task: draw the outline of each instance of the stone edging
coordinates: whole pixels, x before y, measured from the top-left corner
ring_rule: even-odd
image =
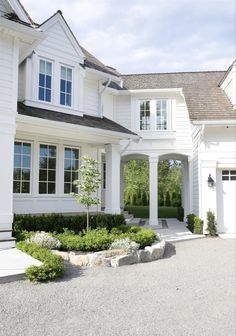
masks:
[[[56,250],[52,251],[54,253],[61,256],[64,260],[69,262],[73,265],[82,267],[83,266],[88,266],[92,267],[103,266],[116,268],[121,266],[147,262],[157,260],[162,258],[164,254],[166,242],[163,240],[160,241],[149,246],[146,246],[145,249],[141,249],[131,253],[128,253],[121,249],[101,251],[92,253],[74,252],[64,252]]]

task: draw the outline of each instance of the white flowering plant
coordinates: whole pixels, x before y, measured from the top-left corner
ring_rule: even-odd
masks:
[[[57,238],[53,237],[49,234],[43,231],[39,232],[36,232],[31,238],[27,239],[27,242],[32,243],[34,243],[40,246],[51,250],[52,249],[58,249],[61,247],[61,243]]]
[[[116,240],[110,245],[110,249],[122,249],[126,251],[127,252],[131,253],[139,249],[139,244],[133,241],[128,238],[123,238],[125,239],[120,239]]]

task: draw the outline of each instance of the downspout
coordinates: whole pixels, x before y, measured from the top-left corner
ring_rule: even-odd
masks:
[[[133,141],[130,137],[128,141],[128,142],[120,152],[121,157],[123,153],[124,153],[134,140]],[[138,143],[142,141],[142,137],[138,137],[140,138],[136,141],[134,142]]]
[[[111,83],[111,79],[108,79],[107,83],[106,84],[102,89],[102,90],[99,91],[98,97],[99,109],[98,113],[100,118],[103,118],[102,103],[102,95],[107,88],[110,84]]]

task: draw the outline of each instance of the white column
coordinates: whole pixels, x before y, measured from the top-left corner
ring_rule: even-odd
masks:
[[[157,225],[158,223],[158,157],[149,157],[149,225]]]
[[[121,210],[124,210],[124,181],[125,183],[124,178],[124,170],[125,162],[122,162],[121,160],[120,169],[120,204]]]
[[[121,210],[120,209],[120,145],[114,144],[109,144],[105,146],[106,158],[106,194],[105,198],[106,202],[105,207],[105,213],[118,214],[120,214]]]
[[[192,157],[188,157],[188,183],[189,189],[188,187],[189,193],[188,198],[189,200],[188,205],[188,209],[189,213],[193,213],[193,159]]]
[[[184,220],[189,213],[189,204],[188,206],[189,200],[189,187],[188,170],[188,162],[182,162],[182,205],[184,209]]]

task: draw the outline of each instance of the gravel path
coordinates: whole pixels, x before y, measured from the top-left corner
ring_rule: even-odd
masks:
[[[235,336],[236,302],[235,284],[236,276],[236,240],[223,240],[217,239],[205,239],[176,243],[175,246],[169,245],[164,259],[151,263],[126,266],[116,269],[103,268],[78,270],[70,268],[70,274],[60,281],[52,283],[32,285],[27,281],[21,281],[0,285],[0,336],[7,336],[78,336],[144,336],[149,335],[156,336],[196,336]]]

